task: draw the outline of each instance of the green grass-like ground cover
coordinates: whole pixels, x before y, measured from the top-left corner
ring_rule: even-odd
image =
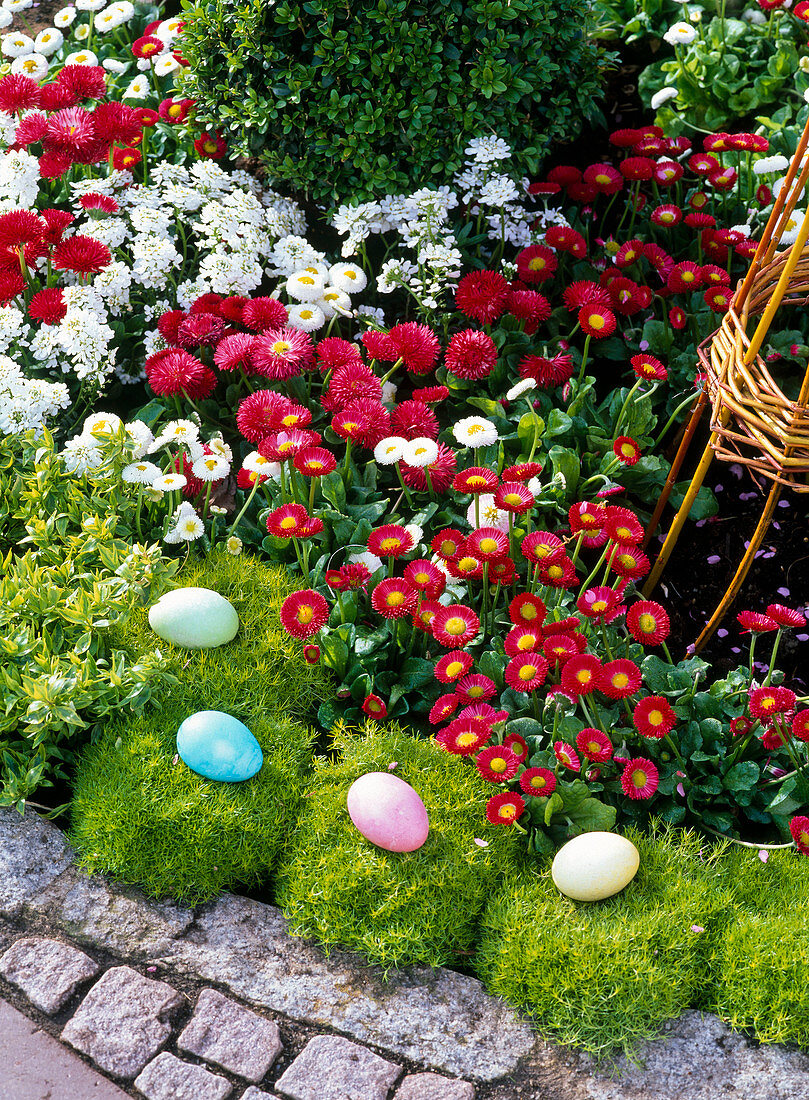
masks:
[[[477,915],[520,849],[515,833],[487,823],[484,811],[491,788],[461,759],[446,753],[433,741],[412,737],[393,724],[383,729],[369,722],[360,735],[339,723],[333,732],[340,762],[317,761],[305,805],[277,872],[277,897],[295,933],[312,937],[327,948],[336,945],[351,947],[385,968],[414,963],[436,966],[454,962],[475,945]],[[353,825],[346,810],[346,795],[353,781],[369,771],[385,771],[395,762],[394,774],[412,785],[421,796],[430,818],[430,835],[422,848],[412,853],[393,853],[372,846]]]
[[[86,750],[78,766],[72,805],[71,838],[87,871],[109,874],[140,887],[154,897],[170,896],[189,904],[206,900],[235,885],[254,886],[267,880],[296,814],[312,756],[314,733],[299,721],[310,706],[330,691],[322,668],[303,661],[301,643],[290,638],[279,624],[278,608],[292,587],[281,568],[215,554],[205,561],[185,568],[178,577],[178,583],[212,588],[230,599],[240,616],[240,630],[233,642],[210,650],[183,650],[157,639],[149,627],[145,609],[132,617],[115,642],[135,654],[158,646],[168,656],[178,683],[158,691],[149,710],[139,717],[122,717],[109,724],[100,740]],[[175,761],[177,729],[186,716],[203,709],[223,710],[242,720],[258,739],[264,754],[264,765],[255,777],[243,783],[219,783],[194,774],[180,759]]]

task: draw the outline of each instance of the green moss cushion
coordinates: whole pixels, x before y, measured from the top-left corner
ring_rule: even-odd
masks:
[[[753,850],[740,852],[734,851],[727,861],[726,872],[735,889],[734,905],[730,919],[716,940],[710,959],[713,997],[709,1007],[735,1028],[753,1030],[762,1042],[793,1042],[809,1047],[809,859],[792,850],[771,852],[765,864]]]
[[[551,881],[549,863],[527,865],[494,897],[484,913],[476,961],[477,971],[490,990],[533,1014],[542,1029],[560,1041],[602,1054],[616,1045],[629,1049],[638,1039],[654,1034],[661,1023],[698,1002],[707,972],[707,952],[730,896],[723,876],[703,862],[699,853],[704,842],[687,832],[663,832],[655,838],[627,832],[640,851],[640,868],[636,877],[619,895],[602,902],[578,903],[561,896]]]
[[[156,896],[169,896],[188,903],[200,902],[238,884],[254,886],[268,879],[295,816],[311,759],[313,734],[298,720],[308,706],[329,693],[323,671],[304,662],[301,644],[290,638],[279,625],[278,608],[291,587],[283,570],[252,560],[214,554],[201,564],[181,571],[179,583],[212,588],[232,601],[240,617],[240,630],[232,643],[210,650],[179,649],[156,638],[148,626],[146,609],[134,617],[116,644],[137,652],[154,647],[156,641],[169,658],[177,685],[161,689],[144,715],[113,720],[79,761],[71,810],[71,839],[88,871],[111,874]],[[176,731],[185,717],[205,708],[226,711],[245,723],[260,743],[264,756],[263,766],[255,777],[242,783],[219,783],[194,774],[176,756]]]
[[[339,763],[317,762],[305,806],[277,873],[277,896],[294,932],[315,938],[324,946],[341,945],[361,951],[372,961],[387,967],[418,963],[436,966],[452,962],[474,945],[476,916],[515,855],[517,838],[512,830],[486,822],[485,805],[493,790],[466,762],[441,750],[433,741],[417,739],[392,726],[382,730],[370,722],[358,738],[338,724],[335,742],[343,757]],[[365,839],[352,824],[346,809],[346,796],[351,783],[367,772],[386,770],[395,763],[394,774],[413,786],[425,804],[430,820],[430,833],[424,846],[413,853],[393,853],[378,848]]]

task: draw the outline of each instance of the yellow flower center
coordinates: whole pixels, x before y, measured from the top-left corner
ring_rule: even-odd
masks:
[[[466,621],[461,616],[453,616],[446,621],[445,628],[445,632],[453,636],[460,636],[466,631],[467,627]]]
[[[473,488],[486,487],[486,479],[480,475],[471,475],[467,480],[467,486]]]
[[[543,776],[539,775],[531,778],[530,782],[530,786],[536,789],[544,789],[547,784],[547,779]]]
[[[645,612],[639,616],[638,625],[643,633],[653,633],[658,625],[655,618],[650,612]]]
[[[456,740],[456,743],[458,747],[464,748],[477,742],[478,738],[474,733],[468,732],[459,735]]]
[[[395,591],[388,594],[386,598],[386,604],[390,607],[397,607],[402,605],[405,601],[405,596],[403,592]]]
[[[619,689],[625,689],[629,684],[629,679],[626,673],[617,673],[612,678],[612,682],[613,686]]]
[[[541,256],[535,256],[529,261],[528,268],[533,271],[542,271],[546,266],[546,260]]]
[[[525,665],[520,668],[518,676],[522,682],[527,682],[531,680],[535,673],[535,669],[533,665]]]
[[[658,710],[651,710],[648,715],[648,720],[651,725],[658,726],[662,724],[664,719],[662,712]]]
[[[294,530],[297,526],[297,521],[292,517],[286,517],[281,521],[280,526],[283,530]]]
[[[396,536],[391,536],[382,540],[380,544],[380,549],[383,554],[390,554],[401,547],[401,540]]]
[[[518,639],[517,648],[523,651],[530,651],[535,640],[531,635],[526,635]]]
[[[479,424],[472,424],[467,427],[467,433],[469,436],[478,434],[484,431],[484,427]]]
[[[308,285],[315,285],[315,280],[310,276],[306,275],[304,276],[300,276],[298,280],[301,284]]]
[[[283,340],[279,340],[274,342],[271,349],[274,354],[281,356],[287,354],[291,349],[291,344],[287,341]]]
[[[638,789],[643,788],[647,782],[647,777],[644,771],[638,769],[632,772],[631,780],[634,787]]]
[[[429,575],[423,572],[419,572],[421,573],[415,574],[414,579],[417,584],[428,584],[430,579]]]
[[[516,493],[508,493],[503,498],[504,503],[509,505],[518,506],[522,504],[522,498],[520,494]]]
[[[488,537],[482,539],[480,543],[480,550],[484,553],[493,553],[497,551],[498,547],[497,541],[492,538]]]
[[[621,445],[621,452],[623,456],[628,457],[633,457],[636,452],[635,448],[631,444],[625,443]]]
[[[508,803],[501,806],[498,811],[498,817],[504,821],[512,821],[516,816],[517,810],[513,803]]]
[[[311,605],[304,605],[299,608],[297,615],[297,621],[302,625],[307,625],[314,619],[314,611]]]
[[[604,317],[598,314],[593,314],[588,317],[588,322],[591,328],[598,330],[602,329],[606,323]]]
[[[607,609],[607,605],[606,601],[602,600],[597,600],[592,605],[592,610],[596,613],[601,613]]]
[[[489,766],[491,771],[497,774],[501,774],[506,771],[507,765],[505,759],[496,757],[491,760]]]
[[[447,674],[450,678],[458,676],[463,672],[464,666],[462,662],[458,661],[454,661],[449,663],[446,670]]]

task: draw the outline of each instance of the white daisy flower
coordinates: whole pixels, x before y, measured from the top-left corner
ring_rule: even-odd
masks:
[[[285,289],[289,296],[300,302],[314,302],[322,296],[324,289],[324,281],[322,277],[309,271],[298,271],[286,278]]]
[[[439,453],[438,444],[432,439],[425,437],[419,437],[405,443],[402,459],[409,466],[420,468],[429,466],[436,461]]]
[[[325,324],[326,318],[324,311],[314,302],[288,306],[289,325],[305,332],[311,332],[319,329]]]
[[[150,91],[150,83],[148,78],[142,75],[134,78],[125,90],[122,96],[124,100],[128,99],[141,100],[147,97]]]
[[[67,442],[61,454],[66,468],[69,473],[80,475],[96,470],[101,466],[103,459],[101,451],[96,445],[96,441],[91,437],[77,436]]]
[[[169,492],[181,489],[187,485],[187,478],[181,474],[173,473],[175,474],[167,474],[156,478],[152,483],[152,488],[156,489],[162,492]]]
[[[472,416],[457,422],[452,428],[452,432],[457,442],[462,446],[477,447],[487,446],[496,442],[499,437],[495,425],[490,421],[482,417]]]
[[[92,12],[100,11],[104,6],[105,8],[106,0],[75,0],[75,6],[77,10]]]
[[[33,52],[24,56],[15,58],[11,64],[10,73],[23,75],[40,82],[47,74],[49,67],[48,58],[38,52]]]
[[[233,534],[226,541],[225,546],[227,553],[236,556],[240,555],[242,553],[243,545],[242,540]]]
[[[220,435],[213,435],[208,442],[208,446],[211,452],[222,457],[228,462],[232,462],[232,451],[229,445],[225,443]]]
[[[114,413],[98,412],[87,417],[83,423],[82,434],[86,436],[96,434],[107,435],[111,435],[115,433],[121,425],[121,418]]]
[[[347,293],[332,287],[326,287],[322,297],[315,303],[323,312],[326,319],[329,320],[336,315],[345,316],[350,316],[352,307],[351,299]]]
[[[54,27],[40,32],[36,37],[34,41],[35,50],[46,57],[50,56],[63,46],[64,38],[61,31]]]
[[[203,535],[204,531],[204,525],[201,519],[195,515],[187,515],[181,519],[175,528],[175,532],[181,541],[194,541]]]
[[[522,395],[536,388],[537,382],[532,378],[527,378],[522,380],[509,389],[505,396],[508,401],[513,401]]]
[[[4,29],[12,24],[13,20],[13,14],[0,6],[0,30]]]
[[[494,526],[505,532],[509,531],[509,513],[495,506],[493,494],[480,494],[477,499],[477,504],[480,520],[479,526]],[[467,522],[475,529],[478,525],[476,518],[476,506],[474,500],[467,510]]]
[[[242,468],[251,473],[255,473],[271,477],[276,480],[280,480],[281,464],[278,462],[270,460],[263,456],[257,451],[252,451],[244,459],[242,463]]]
[[[127,65],[113,58],[103,59],[101,64],[105,70],[114,74],[115,75],[119,75],[126,71]]]
[[[230,471],[230,465],[222,456],[214,454],[203,455],[192,464],[192,471],[193,475],[203,481],[210,482],[226,477]]]
[[[697,38],[697,32],[690,24],[683,21],[678,21],[671,26],[663,36],[664,41],[672,45],[689,45]]]
[[[161,476],[161,470],[153,463],[146,461],[132,463],[128,465],[122,470],[121,475],[123,481],[130,484],[147,485],[152,485],[156,478]]]
[[[64,65],[76,65],[88,67],[96,66],[98,63],[98,59],[95,53],[90,50],[83,50],[69,54],[65,59]]]
[[[78,42],[82,42],[88,38],[90,33],[90,28],[88,23],[83,23],[78,26],[74,33],[74,37]]]
[[[72,25],[76,18],[76,9],[73,5],[69,5],[64,8],[54,15],[53,20],[55,27],[60,28],[66,28]]]
[[[174,58],[172,54],[168,53],[160,56],[154,60],[153,65],[155,75],[159,77],[164,77],[176,71],[180,68],[179,62]]]
[[[763,157],[753,163],[753,171],[755,175],[760,176],[782,171],[788,168],[789,162],[786,157],[779,155],[774,155],[769,157]]]
[[[383,438],[375,447],[373,452],[375,461],[381,465],[391,465],[400,461],[403,457],[405,448],[408,441],[402,437],[394,436]]]
[[[395,404],[396,396],[399,387],[391,381],[382,382],[382,389],[381,402],[386,405],[391,405]]]
[[[348,293],[361,292],[367,285],[367,277],[364,271],[356,264],[348,263],[338,263],[329,267],[329,279],[333,287]]]
[[[665,86],[653,95],[650,102],[652,110],[657,110],[665,103],[672,99],[676,98],[678,94],[678,88],[670,86]]]
[[[33,6],[33,0],[2,0],[2,8],[7,11],[12,13],[29,9]]]
[[[198,439],[199,433],[199,428],[194,422],[186,419],[179,419],[168,422],[161,430],[158,437],[155,441],[155,446],[164,445],[167,441],[184,442]]]
[[[128,439],[133,446],[133,457],[137,460],[144,456],[154,441],[154,436],[147,424],[141,421],[136,420],[126,424],[125,429]]]
[[[34,41],[30,36],[20,33],[7,34],[3,36],[0,48],[5,56],[13,58],[21,57],[34,52]]]

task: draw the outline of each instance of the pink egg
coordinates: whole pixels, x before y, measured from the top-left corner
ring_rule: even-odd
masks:
[[[429,831],[429,821],[426,809],[418,793],[407,783],[392,774],[384,772],[373,772],[362,776],[353,783],[347,794],[347,809],[352,822],[363,836],[378,847],[395,852],[410,852],[419,849],[426,841]]]

